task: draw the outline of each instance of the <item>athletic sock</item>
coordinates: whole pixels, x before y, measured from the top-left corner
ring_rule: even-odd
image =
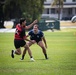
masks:
[[[45,58],[48,59],[47,54],[45,54]]]
[[[25,55],[22,55],[22,60],[23,60]]]
[[[15,50],[13,50],[13,54],[15,54]]]
[[[33,58],[31,55],[30,58]]]

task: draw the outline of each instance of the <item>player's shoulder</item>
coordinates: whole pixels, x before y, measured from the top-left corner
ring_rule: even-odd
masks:
[[[38,29],[39,33],[43,33],[40,29],[39,31]]]
[[[29,32],[33,32],[33,29],[29,31]]]
[[[21,27],[19,23],[18,25],[17,23],[16,28],[20,29]]]
[[[18,26],[18,24],[16,24],[16,29]]]
[[[16,26],[20,26],[19,22]]]
[[[29,31],[29,33],[33,33],[33,29]]]

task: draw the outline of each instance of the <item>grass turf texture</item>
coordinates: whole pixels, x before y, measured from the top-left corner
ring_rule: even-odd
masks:
[[[45,31],[44,33],[47,41],[48,47],[47,51],[49,59],[47,60],[45,60],[44,56],[40,47],[36,45],[31,46],[31,51],[32,49],[33,56],[36,61],[34,62],[30,62],[30,59],[28,53],[26,55],[24,60],[22,61],[20,61],[21,55],[19,56],[15,55],[15,57],[13,60],[10,55],[12,49],[15,49],[13,43],[14,33],[0,33],[0,75],[76,75],[76,29],[65,29],[60,31],[54,32],[49,32]]]

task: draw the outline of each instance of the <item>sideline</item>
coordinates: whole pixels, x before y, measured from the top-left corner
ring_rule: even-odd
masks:
[[[0,29],[0,32],[4,33],[5,32],[15,32],[15,29]]]
[[[14,33],[15,32],[15,28],[13,29],[7,29],[3,28],[5,29],[0,29],[0,33],[2,33],[9,32],[7,33],[12,32]],[[76,28],[76,26],[61,26],[60,29],[71,28]]]

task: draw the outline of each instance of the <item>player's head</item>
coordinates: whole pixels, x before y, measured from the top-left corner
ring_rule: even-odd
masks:
[[[33,27],[33,29],[34,31],[38,31],[38,25],[36,23]]]
[[[26,23],[26,19],[25,18],[21,18],[20,21],[20,25],[25,25]]]

